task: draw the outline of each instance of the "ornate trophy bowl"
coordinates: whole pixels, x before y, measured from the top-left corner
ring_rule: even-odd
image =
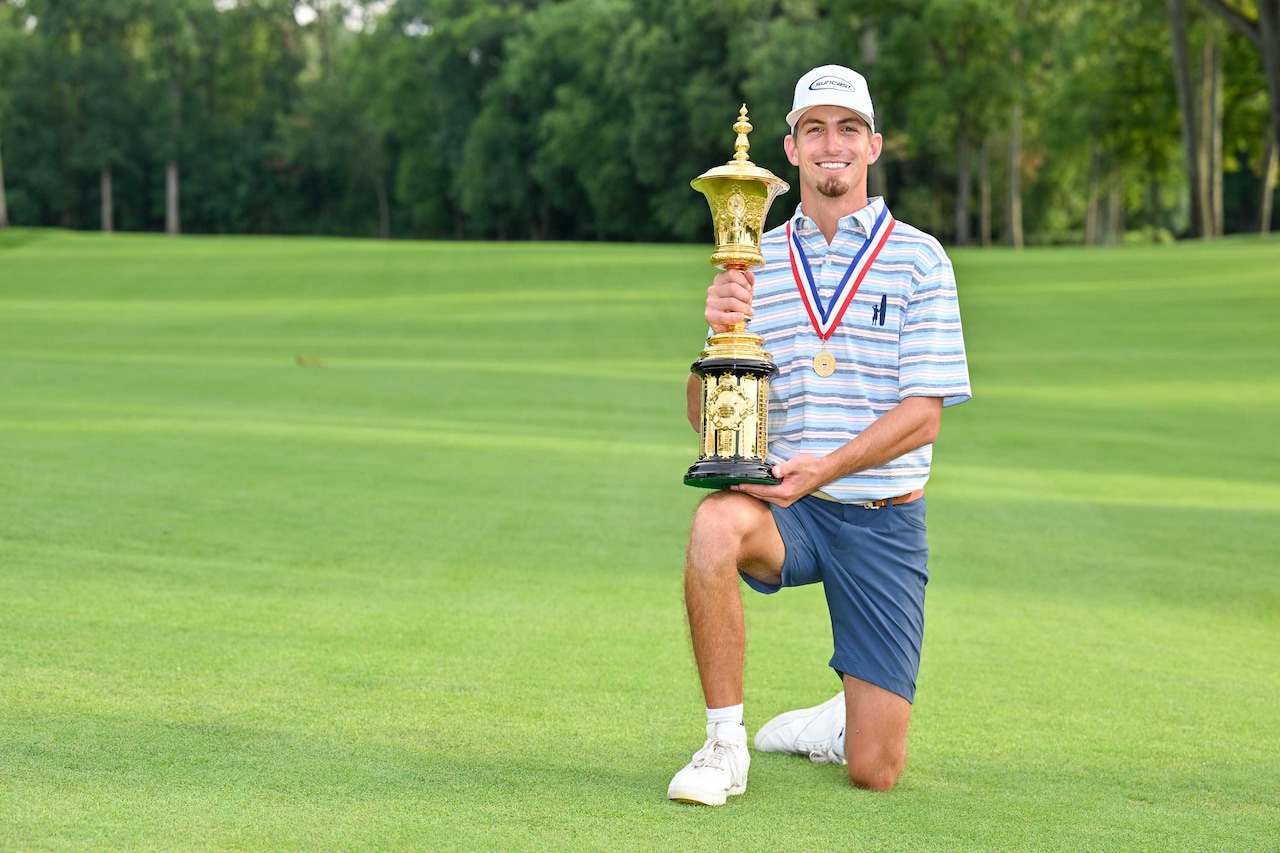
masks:
[[[698,360],[691,365],[691,371],[701,379],[701,439],[699,460],[685,473],[684,484],[704,488],[720,488],[739,483],[777,484],[767,462],[769,380],[779,372],[758,336],[748,331],[744,321],[710,337]],[[710,262],[719,268],[745,270],[764,265],[759,245],[767,212],[774,198],[790,188],[783,180],[749,161],[747,135],[752,129],[744,104],[733,127],[737,134],[734,158],[726,164],[713,168],[691,182],[691,186],[706,196],[712,213],[717,245]]]

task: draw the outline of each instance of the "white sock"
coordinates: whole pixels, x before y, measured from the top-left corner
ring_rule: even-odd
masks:
[[[737,704],[732,704],[726,708],[707,708],[707,720],[708,724],[720,725],[723,722],[741,727],[742,725],[742,703]],[[741,729],[745,739],[746,733],[746,729]]]
[[[845,740],[845,727],[841,726],[837,734],[833,737],[832,748],[833,752],[842,760],[847,760]]]

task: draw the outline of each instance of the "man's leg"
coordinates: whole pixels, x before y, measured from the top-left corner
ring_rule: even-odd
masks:
[[[780,584],[785,547],[767,504],[737,492],[723,491],[708,495],[695,511],[686,556],[685,597],[694,654],[708,708],[726,707],[742,703],[745,648],[745,624],[739,585],[739,569],[766,583]]]
[[[912,704],[901,696],[849,675],[843,675],[846,716],[844,746],[849,778],[856,787],[879,791],[887,791],[893,788],[905,766],[907,733]]]
[[[694,514],[687,553],[685,587],[691,639],[708,710],[705,743],[688,765],[676,774],[668,788],[668,799],[708,805],[723,804],[727,797],[745,792],[750,759],[745,728],[737,717],[742,701],[742,676],[745,651],[745,628],[738,582],[739,569],[769,583],[780,583],[785,547],[767,506],[751,497],[733,492],[717,492],[704,499]]]
[[[783,713],[762,726],[756,736],[757,750],[801,754],[818,763],[847,762],[850,781],[858,787],[886,791],[895,785],[905,765],[907,732],[923,634],[923,617],[928,553],[924,522],[924,500],[869,511],[855,506],[838,509],[843,521],[837,535],[812,538],[823,567],[824,589],[832,619],[834,653],[830,664],[842,677],[844,690],[820,706]]]

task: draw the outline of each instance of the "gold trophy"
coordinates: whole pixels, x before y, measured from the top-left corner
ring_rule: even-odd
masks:
[[[704,488],[720,488],[739,483],[778,484],[767,463],[768,413],[768,381],[779,372],[758,336],[748,331],[746,321],[733,324],[726,332],[711,335],[691,371],[701,379],[701,443],[699,460],[685,473],[684,484]],[[721,269],[747,270],[765,264],[759,246],[767,212],[774,198],[790,189],[788,183],[749,161],[747,134],[752,130],[745,103],[733,128],[737,133],[733,160],[711,169],[690,183],[693,188],[706,196],[712,213],[717,245],[710,262]]]

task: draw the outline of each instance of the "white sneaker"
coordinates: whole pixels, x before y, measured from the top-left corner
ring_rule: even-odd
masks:
[[[845,698],[843,691],[819,706],[787,712],[775,717],[759,729],[755,737],[755,748],[760,751],[804,755],[816,763],[846,764],[846,759],[835,751],[835,742],[844,729],[846,713]]]
[[[691,762],[674,775],[668,790],[668,799],[687,803],[707,805],[723,805],[728,796],[745,793],[750,760],[745,728],[739,723],[707,724],[707,739],[704,745],[693,757]]]

